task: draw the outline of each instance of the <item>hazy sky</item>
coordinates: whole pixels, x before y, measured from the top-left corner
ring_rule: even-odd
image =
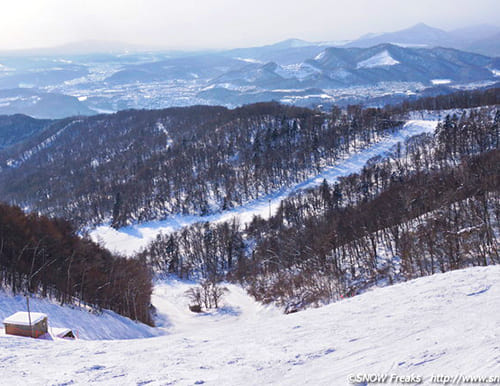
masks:
[[[38,0],[2,0],[0,7],[0,49],[14,49],[51,46],[82,40],[96,40],[117,41],[174,48],[220,48],[261,45],[293,37],[316,41],[352,39],[369,32],[387,32],[408,27],[420,21],[446,30],[464,26],[485,23],[500,25],[500,0],[249,0],[243,1],[221,0]]]

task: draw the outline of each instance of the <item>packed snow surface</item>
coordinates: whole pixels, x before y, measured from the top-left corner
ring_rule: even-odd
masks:
[[[371,68],[385,66],[391,66],[401,63],[394,59],[387,50],[385,50],[369,58],[358,63],[357,66],[358,69],[363,68]]]
[[[91,231],[90,235],[94,241],[99,242],[109,250],[130,256],[146,246],[160,233],[167,234],[194,223],[207,221],[212,222],[227,221],[237,217],[241,223],[246,223],[251,221],[254,215],[258,215],[264,218],[268,218],[270,213],[274,213],[280,205],[281,200],[290,194],[300,190],[319,186],[325,178],[330,183],[334,183],[338,178],[360,171],[367,161],[372,157],[386,153],[397,143],[417,134],[434,131],[438,122],[437,117],[427,116],[428,120],[411,120],[406,123],[401,130],[387,136],[380,141],[349,156],[333,165],[325,167],[322,172],[294,186],[285,188],[256,200],[235,208],[207,216],[185,215],[172,215],[167,220],[147,222],[126,227],[117,230],[108,225],[102,225]]]
[[[500,366],[500,319],[497,314],[500,301],[500,266],[478,267],[431,276],[388,287],[380,288],[321,308],[285,315],[256,303],[236,286],[231,286],[225,305],[219,312],[193,314],[188,311],[182,294],[190,284],[176,281],[157,284],[153,300],[158,309],[160,323],[170,334],[147,339],[104,341],[48,341],[0,335],[0,383],[15,385],[65,384],[148,385],[347,385],[349,375],[381,374],[422,377],[422,384],[431,384],[432,375],[497,376]]]

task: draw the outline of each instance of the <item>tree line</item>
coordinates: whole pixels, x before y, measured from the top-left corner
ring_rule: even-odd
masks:
[[[457,91],[452,93],[430,97],[424,97],[413,100],[407,100],[396,106],[386,106],[386,108],[391,110],[395,113],[402,113],[419,110],[437,110],[462,109],[486,106],[491,106],[500,104],[500,94],[498,84],[496,84],[497,87],[475,90],[467,90]]]
[[[153,323],[150,314],[150,298],[152,290],[151,272],[143,262],[133,259],[127,259],[116,256],[89,240],[79,237],[70,223],[60,219],[53,219],[35,214],[25,214],[19,208],[0,203],[0,287],[8,288],[14,293],[29,293],[52,298],[63,304],[83,304],[99,309],[109,309],[123,315],[149,324]]]

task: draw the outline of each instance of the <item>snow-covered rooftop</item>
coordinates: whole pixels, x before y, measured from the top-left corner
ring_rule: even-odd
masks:
[[[12,324],[28,326],[30,325],[30,317],[31,319],[31,325],[35,324],[39,322],[45,318],[47,318],[47,315],[43,313],[39,313],[31,312],[29,317],[28,312],[17,312],[3,320],[3,324]]]
[[[68,333],[73,333],[73,331],[71,329],[62,327],[63,328],[51,328],[51,334],[56,337],[60,338],[64,338]]]

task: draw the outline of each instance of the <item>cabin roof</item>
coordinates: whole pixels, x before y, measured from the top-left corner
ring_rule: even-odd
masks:
[[[29,326],[29,321],[28,312],[17,312],[3,320],[3,324],[13,324],[18,325]],[[45,318],[47,318],[46,314],[42,313],[30,312],[31,320],[31,324],[33,325],[39,322]]]
[[[71,329],[67,328],[51,328],[51,331],[53,335],[60,338],[64,337],[66,334],[74,332]]]

